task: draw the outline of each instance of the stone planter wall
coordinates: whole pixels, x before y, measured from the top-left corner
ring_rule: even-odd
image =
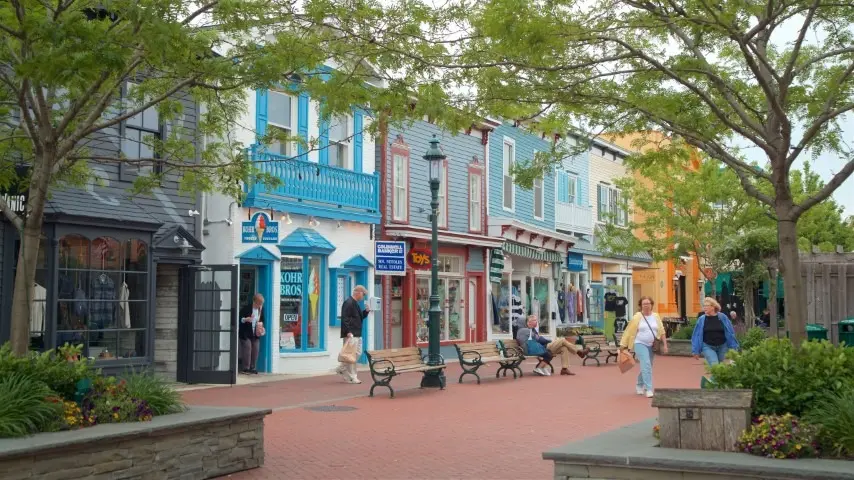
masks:
[[[656,421],[651,419],[594,437],[574,442],[543,453],[543,459],[554,462],[554,480],[577,480],[581,479],[610,480],[753,480],[765,479],[786,480],[854,480],[854,462],[835,460],[803,459],[797,460],[778,460],[737,453],[717,452],[661,448],[651,433]]]
[[[207,479],[261,466],[264,461],[263,436],[263,419],[271,410],[240,408],[192,407],[185,413],[156,417],[150,422],[102,425],[74,431],[39,434],[23,439],[0,439],[0,477],[4,480],[35,479],[44,480],[79,479]]]
[[[668,349],[669,347],[668,356],[679,356],[688,357],[692,356],[691,347],[691,340],[668,339]]]

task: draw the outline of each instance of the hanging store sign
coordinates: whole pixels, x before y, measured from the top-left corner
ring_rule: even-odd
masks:
[[[407,260],[406,251],[406,242],[402,241],[375,241],[375,275],[388,275],[405,276]]]
[[[584,270],[584,266],[583,255],[571,252],[568,252],[566,259],[566,270],[573,272],[579,272]]]
[[[242,222],[242,243],[278,243],[279,239],[279,223],[272,221],[266,213],[260,212],[254,215],[249,222]]]
[[[500,247],[492,249],[491,254],[489,270],[489,280],[493,283],[501,283],[505,259],[503,251]]]
[[[424,248],[412,248],[406,256],[408,265],[415,270],[429,270],[432,264],[431,251]]]
[[[5,188],[0,188],[0,197],[16,215],[23,217],[25,215],[29,195],[28,184],[25,180],[30,176],[30,167],[26,166],[15,166],[15,177],[13,182]]]

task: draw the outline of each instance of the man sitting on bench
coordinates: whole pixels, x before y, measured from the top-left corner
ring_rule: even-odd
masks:
[[[543,376],[550,376],[551,373],[548,367],[550,360],[556,355],[560,355],[562,368],[560,372],[561,375],[576,375],[569,370],[570,364],[570,356],[573,352],[581,358],[583,358],[587,352],[565,338],[560,338],[552,342],[547,338],[539,335],[537,331],[538,320],[536,316],[530,315],[527,321],[527,328],[519,328],[516,338],[525,355],[529,355],[527,347],[527,343],[530,337],[545,347],[546,351],[540,356],[540,360],[534,370],[534,373]]]

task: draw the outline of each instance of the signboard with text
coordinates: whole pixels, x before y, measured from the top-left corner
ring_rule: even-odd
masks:
[[[408,265],[415,270],[426,270],[431,268],[431,250],[420,248],[412,248],[406,256]]]
[[[272,221],[266,213],[260,212],[254,215],[249,222],[242,222],[241,234],[243,243],[278,243],[279,239],[279,223]]]
[[[568,251],[566,261],[566,270],[574,272],[579,272],[584,271],[584,264],[583,255],[571,252]]]
[[[375,275],[385,275],[404,276],[406,273],[406,242],[402,241],[375,241]]]

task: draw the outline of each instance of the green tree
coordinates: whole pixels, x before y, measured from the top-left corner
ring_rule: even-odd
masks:
[[[798,221],[798,236],[811,246],[817,246],[822,252],[835,252],[837,246],[841,246],[847,251],[854,251],[854,229],[843,220],[844,209],[833,198],[829,197],[804,213]],[[798,170],[791,170],[791,182],[796,201],[800,202],[820,191],[825,185],[819,175],[813,171],[810,164],[806,163],[802,171]]]
[[[254,88],[270,88],[299,79],[294,88],[325,100],[322,115],[350,111],[351,105],[364,105],[384,116],[370,126],[372,134],[385,118],[440,117],[446,102],[441,88],[388,53],[386,35],[396,35],[405,44],[399,25],[417,25],[422,19],[436,21],[433,11],[425,6],[401,5],[383,8],[368,2],[257,0],[194,2],[183,0],[61,0],[53,2],[11,0],[0,3],[0,171],[0,189],[28,188],[29,194],[25,215],[17,215],[1,197],[0,211],[19,232],[22,240],[13,295],[11,339],[15,353],[25,353],[28,342],[27,322],[46,202],[53,188],[80,185],[93,180],[92,163],[162,165],[163,172],[140,176],[133,187],[141,193],[159,184],[166,174],[180,173],[182,192],[218,190],[239,198],[241,192],[240,182],[252,175],[260,182],[276,182],[273,178],[260,176],[231,134],[246,109],[247,92]],[[205,105],[196,132],[187,132],[175,121],[168,136],[160,141],[144,138],[156,157],[132,160],[93,149],[91,140],[113,135],[120,123],[153,106],[164,123],[170,123],[182,114],[181,95]],[[384,32],[370,29],[385,22],[387,15],[402,22]],[[411,45],[405,51],[424,56],[431,47]],[[29,165],[29,173],[19,178],[15,166]],[[337,68],[330,72],[317,68],[330,63]],[[382,75],[383,71],[394,71],[395,78]],[[295,139],[309,144],[311,139]]]
[[[511,118],[535,118],[546,126],[573,124],[584,131],[620,133],[659,130],[727,165],[737,176],[745,192],[769,207],[776,219],[791,339],[798,344],[805,338],[806,307],[797,246],[797,223],[804,213],[827,197],[854,172],[854,154],[842,137],[841,122],[854,108],[854,35],[848,27],[854,18],[854,11],[849,4],[822,0],[732,0],[723,2],[614,0],[609,2],[494,0],[469,4],[463,19],[469,30],[455,35],[457,42],[437,54],[415,59],[430,65],[446,66],[452,78],[447,81],[474,85],[459,100]],[[814,194],[797,200],[790,178],[791,166],[805,155],[838,157],[834,178]],[[756,169],[744,159],[745,148],[767,159],[768,169]],[[549,165],[532,165],[539,170]]]

